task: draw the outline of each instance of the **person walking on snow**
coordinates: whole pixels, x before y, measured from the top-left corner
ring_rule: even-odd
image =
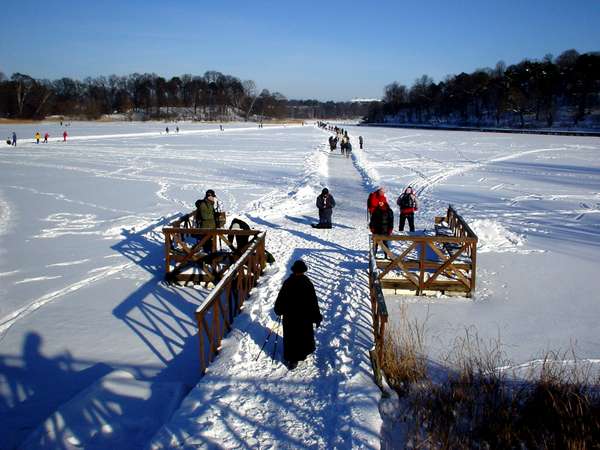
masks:
[[[408,186],[405,190],[403,194],[401,194],[397,200],[397,204],[400,208],[400,215],[399,230],[403,232],[406,220],[408,220],[410,232],[415,232],[414,219],[414,214],[418,209],[418,204],[416,196],[412,187]]]
[[[348,142],[348,138],[345,136],[344,135],[341,139],[340,148],[342,156],[343,155],[345,154],[346,148]]]
[[[332,229],[332,211],[336,204],[333,196],[329,192],[328,188],[324,188],[321,194],[317,197],[316,201],[316,205],[318,209],[319,215],[319,223],[312,226],[315,228],[323,228]]]
[[[39,143],[41,136],[39,132],[36,132],[35,135],[36,144],[40,144]]]
[[[360,149],[363,149],[363,137],[361,136],[359,136],[359,145]]]
[[[352,146],[350,140],[348,140],[346,146],[346,158],[349,158],[351,154],[352,150]]]
[[[301,260],[296,260],[291,268],[292,274],[285,280],[274,305],[274,311],[279,316],[283,316],[283,357],[289,369],[293,370],[297,365],[298,361],[305,360],[307,356],[314,352],[316,348],[314,335],[313,324],[318,328],[322,321],[322,317],[313,283],[305,274],[308,269],[305,263]]]
[[[47,143],[48,143],[49,134],[47,131],[44,136],[44,141],[42,142]]]
[[[68,135],[66,129],[63,133],[63,142],[66,142],[67,141],[67,137]]]
[[[13,131],[12,136],[12,146],[16,146],[17,144],[17,137],[16,132]]]
[[[168,125],[165,130],[167,135],[168,133],[169,135],[169,130]]]

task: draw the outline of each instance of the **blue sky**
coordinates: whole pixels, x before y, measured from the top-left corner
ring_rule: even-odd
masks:
[[[381,97],[385,85],[395,80],[410,85],[419,75],[428,74],[438,81],[448,75],[494,65],[499,59],[511,64],[526,58],[541,58],[549,52],[556,56],[570,47],[582,52],[600,51],[600,0],[440,1],[314,1],[295,2],[278,1],[126,0],[82,1],[54,0],[50,1],[4,0],[2,7],[3,24],[0,28],[0,71],[8,75],[18,71],[39,78],[55,79],[65,76],[82,79],[87,76],[154,72],[167,77],[189,73],[200,75],[209,69],[256,81],[257,87],[281,92],[289,98],[309,98],[343,100],[359,97]]]

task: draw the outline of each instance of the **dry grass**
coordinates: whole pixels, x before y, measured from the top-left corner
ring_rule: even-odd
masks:
[[[0,124],[12,125],[29,124],[37,123],[41,122],[41,120],[21,119],[12,119],[0,118]]]
[[[509,365],[499,339],[485,342],[472,329],[466,330],[465,336],[456,340],[452,349],[445,358],[448,376],[444,381],[434,381],[428,374],[423,352],[424,327],[403,318],[401,330],[395,329],[389,335],[385,350],[384,372],[389,384],[394,388],[409,410],[404,416],[409,418],[409,442],[413,448],[468,449],[566,449],[579,450],[600,448],[600,380],[593,374],[591,365],[577,360],[573,351],[563,354],[549,353],[530,367],[528,373],[518,379],[507,369]]]
[[[426,378],[426,360],[424,356],[423,339],[425,332],[424,323],[420,324],[415,320],[410,322],[405,308],[402,308],[400,314],[400,324],[395,327],[389,326],[386,330],[386,335],[384,340],[382,369],[390,386],[401,396],[405,394],[412,384]]]

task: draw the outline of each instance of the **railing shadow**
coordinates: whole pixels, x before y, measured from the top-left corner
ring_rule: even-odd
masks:
[[[164,237],[158,228],[168,224],[177,216],[163,218],[142,230],[132,233],[123,229],[124,240],[111,247],[153,275],[113,309],[113,315],[124,323],[154,355],[159,365],[164,369],[157,373],[147,375],[148,379],[159,381],[180,381],[190,387],[196,382],[199,376],[197,331],[194,312],[209,291],[200,288],[190,289],[180,289],[163,281],[164,269]]]
[[[319,219],[317,218],[305,215],[298,217],[286,215],[285,217],[286,219],[298,224],[307,225],[318,223]],[[332,222],[332,228],[354,229],[354,227],[347,226],[342,224],[338,222]]]

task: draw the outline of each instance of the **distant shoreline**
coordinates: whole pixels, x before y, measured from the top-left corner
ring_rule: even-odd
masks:
[[[533,129],[504,128],[464,126],[443,126],[408,124],[380,123],[360,123],[359,126],[380,127],[396,128],[415,129],[453,131],[468,131],[485,132],[502,133],[525,134],[557,135],[570,136],[600,137],[600,130],[596,131],[573,130]]]
[[[180,119],[176,120],[162,119],[134,120],[127,120],[106,118],[94,119],[78,119],[65,117],[64,119],[58,119],[54,117],[50,117],[38,120],[30,119],[16,119],[0,118],[0,125],[8,125],[37,124],[47,122],[63,122],[67,123],[80,122],[109,123],[121,123],[144,122],[169,123],[210,123],[217,124],[240,123],[248,122],[257,124],[262,122],[251,120],[225,120],[221,121],[217,120],[208,120],[196,121],[189,119]],[[303,122],[306,124],[312,123],[315,119],[297,119],[292,118],[288,119],[283,119],[263,120],[262,124],[299,124]]]

